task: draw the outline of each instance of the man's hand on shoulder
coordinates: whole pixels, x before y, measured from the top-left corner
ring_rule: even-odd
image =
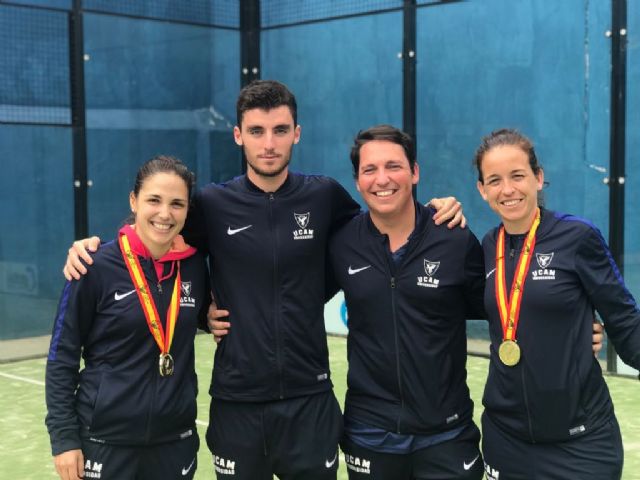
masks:
[[[89,252],[96,252],[100,244],[100,239],[96,236],[75,241],[69,249],[65,265],[63,269],[63,273],[65,277],[69,281],[73,279],[79,280],[81,276],[87,273],[87,270],[82,261],[83,261],[90,266],[93,262],[92,258]]]
[[[437,211],[433,218],[437,226],[448,221],[447,227],[451,229],[457,226],[464,229],[466,225],[466,219],[463,213],[462,204],[454,197],[446,197],[442,198],[434,198],[429,201],[429,205]]]

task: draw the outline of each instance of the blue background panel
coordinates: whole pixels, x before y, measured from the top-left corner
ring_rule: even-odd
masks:
[[[2,159],[3,173],[0,177],[0,211],[5,225],[0,236],[0,333],[0,339],[15,338],[42,334],[50,332],[59,295],[62,289],[64,281],[61,270],[66,252],[73,239],[73,188],[71,142],[71,129],[59,127],[15,126],[4,125],[0,129],[0,155]]]
[[[85,52],[90,58],[85,63],[85,77],[87,97],[87,134],[89,177],[94,184],[89,190],[89,232],[110,239],[128,215],[128,195],[132,187],[135,174],[141,163],[158,154],[178,156],[196,173],[199,184],[225,180],[241,172],[241,159],[233,141],[232,130],[235,117],[235,98],[240,87],[239,64],[239,32],[231,30],[120,17],[98,14],[86,14]]]
[[[349,154],[353,139],[358,131],[380,123],[402,124],[402,63],[398,56],[402,49],[402,15],[399,11],[314,24],[266,30],[261,33],[262,78],[279,80],[287,84],[296,96],[298,103],[298,120],[302,128],[300,143],[295,147],[292,168],[307,173],[325,174],[337,179],[348,189],[356,200],[361,201],[355,188]]]
[[[508,127],[517,128],[532,139],[550,185],[545,191],[547,207],[590,218],[606,232],[608,208],[608,189],[602,181],[608,166],[608,143],[590,139],[591,131],[608,138],[609,119],[607,115],[609,96],[606,74],[609,63],[607,38],[603,35],[606,11],[595,18],[587,8],[592,2],[575,0],[549,5],[531,1],[486,0],[482,2],[467,2],[446,4],[418,10],[418,154],[423,170],[419,192],[426,197],[454,194],[462,200],[474,230],[480,238],[498,221],[476,191],[477,174],[472,164],[474,153],[483,136],[498,128]],[[592,110],[598,115],[589,115]]]

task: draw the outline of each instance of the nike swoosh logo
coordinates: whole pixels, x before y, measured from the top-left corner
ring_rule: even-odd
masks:
[[[496,269],[494,267],[494,269],[490,271],[487,273],[485,278],[487,279],[494,273]]]
[[[465,471],[469,470],[476,462],[478,460],[479,456],[478,454],[470,463],[463,462],[463,467]]]
[[[128,296],[136,292],[136,291],[134,288],[133,290],[120,294],[117,292],[115,292],[114,297],[115,301],[119,301]]]
[[[335,464],[338,454],[337,450],[336,453],[333,458],[332,460],[325,460],[325,466],[326,468],[330,468]]]
[[[235,235],[235,234],[252,227],[252,225],[249,225],[247,226],[235,229],[233,229],[229,226],[227,230],[227,234],[230,235]]]
[[[182,476],[186,476],[190,471],[193,466],[196,459],[195,456],[194,458],[188,467],[182,469],[181,474],[182,472]]]
[[[350,265],[348,269],[348,274],[351,275],[357,274],[358,273],[371,267],[371,265],[367,265],[367,266],[355,269],[353,269]]]

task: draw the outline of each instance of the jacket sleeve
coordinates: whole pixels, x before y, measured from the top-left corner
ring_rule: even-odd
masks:
[[[75,396],[79,381],[79,366],[82,349],[92,325],[96,310],[96,294],[91,284],[96,275],[95,267],[78,281],[66,282],[59,303],[53,328],[45,375],[45,388],[47,411],[45,422],[49,433],[53,456],[69,450],[81,448],[80,426],[75,407]]]
[[[333,254],[335,241],[332,239],[330,239],[325,261],[325,296],[324,300],[326,304],[328,302],[340,291],[340,287],[337,280],[333,266]]]
[[[206,255],[208,251],[208,242],[205,217],[203,210],[203,190],[199,190],[192,198],[185,224],[181,233],[187,243],[193,246],[199,251]]]
[[[207,333],[211,333],[208,327],[207,320],[207,316],[208,310],[212,300],[212,293],[209,274],[207,264],[203,258],[202,262],[203,274],[203,279],[205,286],[204,290],[206,297],[202,303],[202,307],[198,315],[198,328],[203,331]]]
[[[469,231],[465,261],[465,307],[467,319],[485,319],[487,318],[484,306],[484,300],[485,278],[483,250],[474,234]]]
[[[337,181],[330,179],[332,188],[331,203],[332,224],[331,224],[330,233],[335,233],[351,219],[360,213],[360,206],[350,195]]]
[[[576,269],[582,283],[596,309],[604,321],[606,331],[623,361],[636,369],[640,369],[640,311],[633,297],[626,287],[622,277],[600,232],[594,226],[585,234],[576,254]]]

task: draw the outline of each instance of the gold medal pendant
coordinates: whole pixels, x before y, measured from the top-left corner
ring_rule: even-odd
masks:
[[[172,357],[169,353],[162,353],[159,357],[159,370],[160,376],[164,377],[173,375],[174,370],[174,361]]]
[[[498,355],[503,364],[510,367],[515,366],[519,362],[521,355],[521,351],[519,345],[515,341],[511,340],[503,340],[499,347]]]

